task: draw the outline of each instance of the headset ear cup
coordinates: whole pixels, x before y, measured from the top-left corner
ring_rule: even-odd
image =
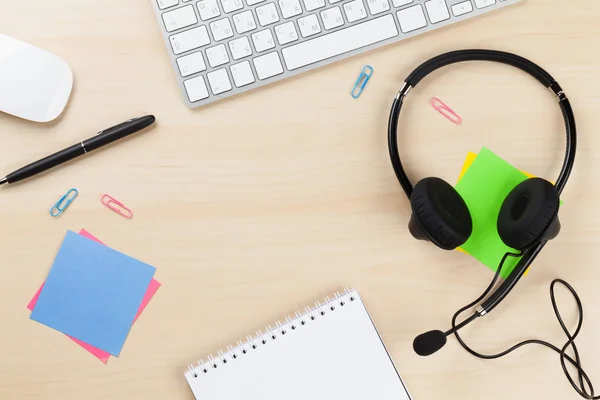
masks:
[[[440,178],[430,177],[420,181],[415,185],[411,198],[412,215],[409,224],[409,229],[412,235],[417,239],[430,241],[440,248],[447,250],[452,250],[466,242],[472,233],[472,220],[467,205],[455,189],[449,184]]]
[[[560,230],[560,223],[558,218],[559,202],[559,195],[554,185],[542,178],[532,178],[524,181],[518,185],[512,190],[504,201],[500,209],[497,222],[498,233],[503,242],[509,247],[519,250],[525,250],[542,240],[550,240],[557,236]]]

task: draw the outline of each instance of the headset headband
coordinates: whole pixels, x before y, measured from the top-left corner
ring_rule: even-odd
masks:
[[[408,76],[393,102],[390,114],[388,128],[388,144],[391,161],[397,178],[409,200],[413,191],[413,186],[402,165],[398,149],[397,134],[400,112],[406,95],[425,77],[438,69],[451,64],[467,61],[488,61],[501,63],[513,66],[529,74],[554,93],[557,98],[564,119],[566,131],[566,153],[560,173],[556,183],[556,190],[561,194],[573,168],[576,150],[576,129],[574,113],[567,97],[560,86],[549,73],[536,64],[524,58],[511,53],[489,50],[473,50],[462,50],[445,53],[431,59],[423,63]],[[486,300],[482,304],[471,318],[475,319],[488,313],[500,303],[513,288],[545,245],[547,241],[542,241],[525,252],[521,259],[501,286]]]
[[[391,161],[397,177],[404,191],[409,198],[412,194],[413,186],[402,165],[398,149],[397,138],[398,121],[403,103],[406,96],[423,78],[435,71],[450,64],[467,61],[488,61],[506,64],[518,68],[532,76],[556,95],[565,123],[567,141],[565,158],[556,184],[557,191],[560,195],[570,175],[574,162],[576,150],[576,128],[574,115],[569,101],[560,86],[549,73],[535,63],[517,55],[505,52],[489,50],[460,50],[442,54],[423,63],[408,76],[393,103],[390,115],[388,130],[388,142]]]

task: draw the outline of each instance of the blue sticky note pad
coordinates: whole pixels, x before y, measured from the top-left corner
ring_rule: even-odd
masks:
[[[69,230],[56,258],[31,316],[32,319],[116,356],[120,353],[146,291],[155,273],[155,268],[149,265],[75,233]]]

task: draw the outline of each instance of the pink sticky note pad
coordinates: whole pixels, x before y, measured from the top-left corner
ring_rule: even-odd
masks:
[[[159,288],[161,284],[153,278],[143,298],[142,302],[134,320],[135,322]],[[110,354],[104,351],[90,345],[70,336],[66,335],[72,340],[88,351],[104,363],[106,363],[110,357]],[[44,285],[44,282],[26,307],[30,310],[33,311]],[[79,234],[87,238],[102,244],[105,244],[84,229],[82,229]]]

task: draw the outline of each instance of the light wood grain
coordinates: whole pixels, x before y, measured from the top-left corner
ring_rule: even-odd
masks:
[[[600,310],[599,304],[600,214],[597,203],[600,193],[599,74],[600,3],[593,0],[565,1],[534,0],[336,64],[193,112],[183,106],[149,0],[1,1],[0,31],[58,54],[72,66],[76,84],[69,107],[58,122],[43,126],[0,115],[0,171],[6,173],[32,160],[83,139],[98,130],[139,114],[154,113],[159,121],[154,130],[15,187],[1,187],[0,334],[0,399],[192,399],[183,375],[186,365],[332,292],[350,286],[359,289],[414,399],[578,399],[563,376],[556,354],[541,348],[527,348],[496,362],[471,358],[453,340],[440,354],[426,359],[415,356],[411,347],[414,336],[425,330],[448,327],[450,314],[480,293],[491,277],[490,271],[460,252],[445,252],[411,238],[406,227],[410,209],[389,165],[385,130],[390,102],[406,75],[422,61],[441,52],[464,48],[489,48],[515,52],[540,63],[560,82],[574,105],[580,134],[576,165],[563,197],[562,234],[542,252],[530,274],[498,310],[464,332],[469,341],[481,351],[498,351],[523,338],[538,337],[560,344],[565,340],[549,306],[548,285],[554,277],[564,277],[578,289],[586,308],[586,320],[579,341],[586,369],[600,382]],[[412,94],[401,121],[402,151],[413,179],[435,174],[454,182],[467,151],[487,146],[523,170],[555,180],[564,149],[564,130],[555,99],[532,79],[505,66],[473,63],[444,69],[429,78]],[[111,246],[156,266],[162,287],[132,330],[120,358],[102,364],[62,335],[31,320],[25,306],[46,276],[65,232],[84,227]],[[427,101],[432,95],[442,98],[462,115],[465,123],[458,128],[433,112]],[[99,196],[109,192],[135,210],[134,220],[125,220],[101,207]],[[361,98],[353,101],[348,92],[363,64],[373,65],[375,74]],[[79,188],[80,196],[60,219],[50,218],[48,208],[71,187]],[[573,317],[571,300],[565,297],[565,312]]]

